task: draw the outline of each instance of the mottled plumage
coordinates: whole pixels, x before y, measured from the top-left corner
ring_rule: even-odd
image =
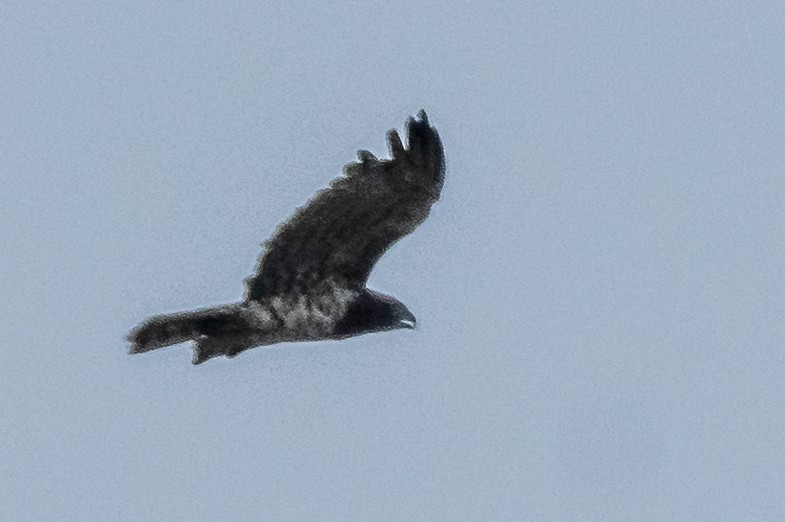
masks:
[[[429,123],[424,110],[406,122],[407,144],[405,148],[396,130],[387,133],[391,159],[381,161],[366,151],[359,151],[357,161],[344,166],[344,175],[334,180],[284,223],[266,243],[256,275],[248,279],[244,300],[238,303],[189,312],[150,317],[129,333],[132,353],[140,353],[190,340],[194,341],[194,365],[219,355],[232,356],[250,348],[287,341],[338,339],[370,332],[414,327],[415,318],[403,304],[393,298],[367,289],[366,282],[373,267],[384,252],[399,239],[411,232],[426,219],[433,204],[439,197],[444,179],[444,153],[438,133]]]

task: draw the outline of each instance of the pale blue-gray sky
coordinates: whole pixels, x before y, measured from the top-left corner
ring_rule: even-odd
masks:
[[[785,520],[785,133],[783,2],[287,2],[4,2],[0,10],[0,286],[3,296],[0,335],[0,505],[7,520],[536,520]],[[264,241],[277,224],[338,173],[359,147],[385,155],[384,133],[423,106],[444,139],[449,168],[443,197],[424,226],[389,252],[372,275],[371,285],[404,301],[419,319],[418,330],[366,336],[338,343],[282,345],[192,367],[186,346],[128,357],[123,335],[146,315],[238,300]]]

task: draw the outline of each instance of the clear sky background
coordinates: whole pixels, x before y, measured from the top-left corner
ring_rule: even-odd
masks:
[[[0,348],[0,505],[6,520],[315,520],[474,521],[785,520],[785,108],[783,2],[285,2],[3,2],[0,8]],[[384,134],[424,107],[443,137],[448,163],[445,191],[427,223],[384,256],[369,285],[398,297],[418,316],[418,329],[332,342],[279,345],[194,367],[186,345],[130,357],[123,336],[148,315],[238,300],[269,233],[364,148],[386,156]]]

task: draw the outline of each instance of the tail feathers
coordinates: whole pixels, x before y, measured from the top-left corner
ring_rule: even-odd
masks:
[[[231,335],[242,331],[245,325],[240,312],[240,307],[236,305],[225,306],[189,312],[154,316],[148,319],[132,330],[128,336],[131,346],[129,350],[131,354],[142,353],[163,347],[188,341],[199,339],[204,336],[218,336]]]

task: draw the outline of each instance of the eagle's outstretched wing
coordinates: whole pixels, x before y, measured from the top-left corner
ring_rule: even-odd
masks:
[[[286,222],[280,225],[274,236],[268,240],[256,275],[247,281],[246,301],[295,292],[317,291],[326,281],[351,289],[362,289],[373,267],[383,253],[398,240],[412,231],[425,220],[434,202],[439,198],[444,178],[444,152],[438,133],[430,124],[424,111],[420,111],[417,118],[409,118],[406,124],[408,138],[406,149],[395,129],[387,134],[391,160],[379,160],[367,151],[358,152],[359,161],[346,165],[343,176],[332,181],[329,187],[319,192]]]

